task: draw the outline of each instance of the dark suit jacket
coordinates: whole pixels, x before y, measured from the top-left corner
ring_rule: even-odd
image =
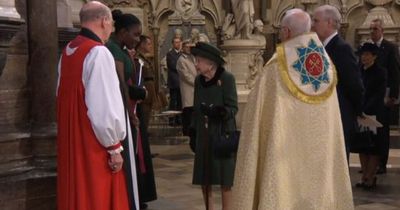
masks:
[[[179,77],[178,72],[176,67],[178,58],[179,58],[180,54],[181,53],[177,53],[175,49],[171,49],[167,54],[166,61],[167,61],[168,75],[168,79],[167,84],[168,82],[168,88],[172,89],[177,88],[179,88]]]
[[[325,48],[336,68],[338,78],[337,91],[342,121],[345,137],[346,142],[348,142],[351,135],[356,131],[357,125],[357,116],[362,113],[362,99],[364,90],[358,66],[357,60],[353,51],[350,45],[343,40],[339,35],[336,35],[327,45]]]
[[[398,98],[399,92],[399,80],[400,64],[399,51],[398,46],[384,39],[383,39],[381,44],[379,48],[380,48],[380,50],[378,54],[377,61],[378,64],[383,67],[387,70],[387,85],[390,89],[389,96],[392,98]]]

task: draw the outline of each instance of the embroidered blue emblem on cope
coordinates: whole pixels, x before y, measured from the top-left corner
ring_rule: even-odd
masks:
[[[328,73],[328,69],[330,64],[324,55],[323,47],[317,46],[315,41],[312,38],[309,42],[307,47],[300,47],[296,49],[298,55],[298,59],[294,63],[292,66],[296,71],[300,73],[301,77],[301,81],[302,85],[311,84],[316,93],[319,89],[322,83],[329,83],[330,81]]]

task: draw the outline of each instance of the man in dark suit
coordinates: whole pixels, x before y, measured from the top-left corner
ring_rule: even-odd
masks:
[[[381,162],[379,168],[378,173],[386,173],[386,166],[388,159],[389,150],[391,117],[395,115],[396,119],[395,122],[397,125],[398,119],[398,106],[397,101],[399,94],[399,73],[400,69],[399,58],[398,46],[394,44],[383,38],[383,21],[380,19],[374,19],[370,24],[371,35],[371,39],[379,48],[377,62],[380,66],[384,67],[387,71],[388,76],[387,85],[387,94],[385,98],[385,108],[382,119],[383,119],[383,135],[382,135],[385,147],[381,150]]]
[[[177,61],[180,55],[181,45],[182,41],[180,37],[173,37],[172,42],[173,48],[167,53],[166,57],[168,72],[168,81],[167,81],[170,92],[169,110],[176,110],[181,111],[182,107],[181,97],[180,90],[179,81],[179,77],[178,72],[176,67],[177,65]],[[176,125],[181,123],[179,117],[175,117],[177,118],[171,118],[170,121],[170,125]]]
[[[339,36],[338,31],[340,27],[340,22],[341,16],[339,12],[335,7],[328,5],[324,5],[317,8],[314,12],[313,19],[312,30],[316,32],[319,38],[323,43],[327,52],[336,68],[338,78],[337,91],[344,133],[347,157],[349,157],[349,145],[352,137],[356,131],[357,127],[357,116],[362,115],[362,97],[364,89],[362,83],[361,76],[358,67],[358,63],[351,46],[347,43]]]

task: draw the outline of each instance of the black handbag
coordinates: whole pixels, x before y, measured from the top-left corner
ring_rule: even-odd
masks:
[[[374,148],[375,147],[375,143],[373,137],[374,135],[372,131],[367,128],[361,126],[355,134],[351,141],[350,150],[350,152],[356,153],[360,153],[368,151]]]
[[[234,122],[235,130],[233,131],[225,131],[223,127],[223,123],[220,123],[220,132],[216,139],[214,139],[213,144],[213,151],[215,156],[222,157],[229,157],[233,154],[237,152],[239,143],[240,136],[240,132],[241,131],[237,130],[235,117],[233,118]]]

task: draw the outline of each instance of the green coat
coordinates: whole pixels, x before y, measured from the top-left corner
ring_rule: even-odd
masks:
[[[219,134],[220,123],[224,123],[224,127],[226,131],[231,131],[235,130],[235,116],[238,110],[237,96],[235,80],[233,75],[222,68],[219,68],[216,73],[213,79],[207,82],[205,81],[203,76],[200,75],[196,77],[195,81],[194,102],[194,110],[191,127],[195,128],[196,132],[196,149],[194,165],[193,180],[193,184],[200,185],[205,185],[205,167],[204,163],[205,157],[205,147],[204,142],[207,137],[208,141],[208,153],[209,163],[207,169],[210,174],[209,183],[213,185],[232,186],[235,167],[235,155],[232,155],[232,157],[222,158],[214,156],[212,149],[212,139],[215,139]],[[227,111],[227,115],[224,119],[218,120],[209,119],[208,128],[208,136],[205,136],[204,127],[204,114],[201,112],[200,107],[201,103],[212,104],[215,106],[224,106]]]
[[[127,82],[132,75],[133,71],[133,64],[131,60],[127,51],[127,50],[121,48],[117,42],[114,34],[112,34],[109,40],[106,44],[106,46],[109,50],[113,56],[115,60],[122,62],[124,65],[124,72],[125,82]]]

